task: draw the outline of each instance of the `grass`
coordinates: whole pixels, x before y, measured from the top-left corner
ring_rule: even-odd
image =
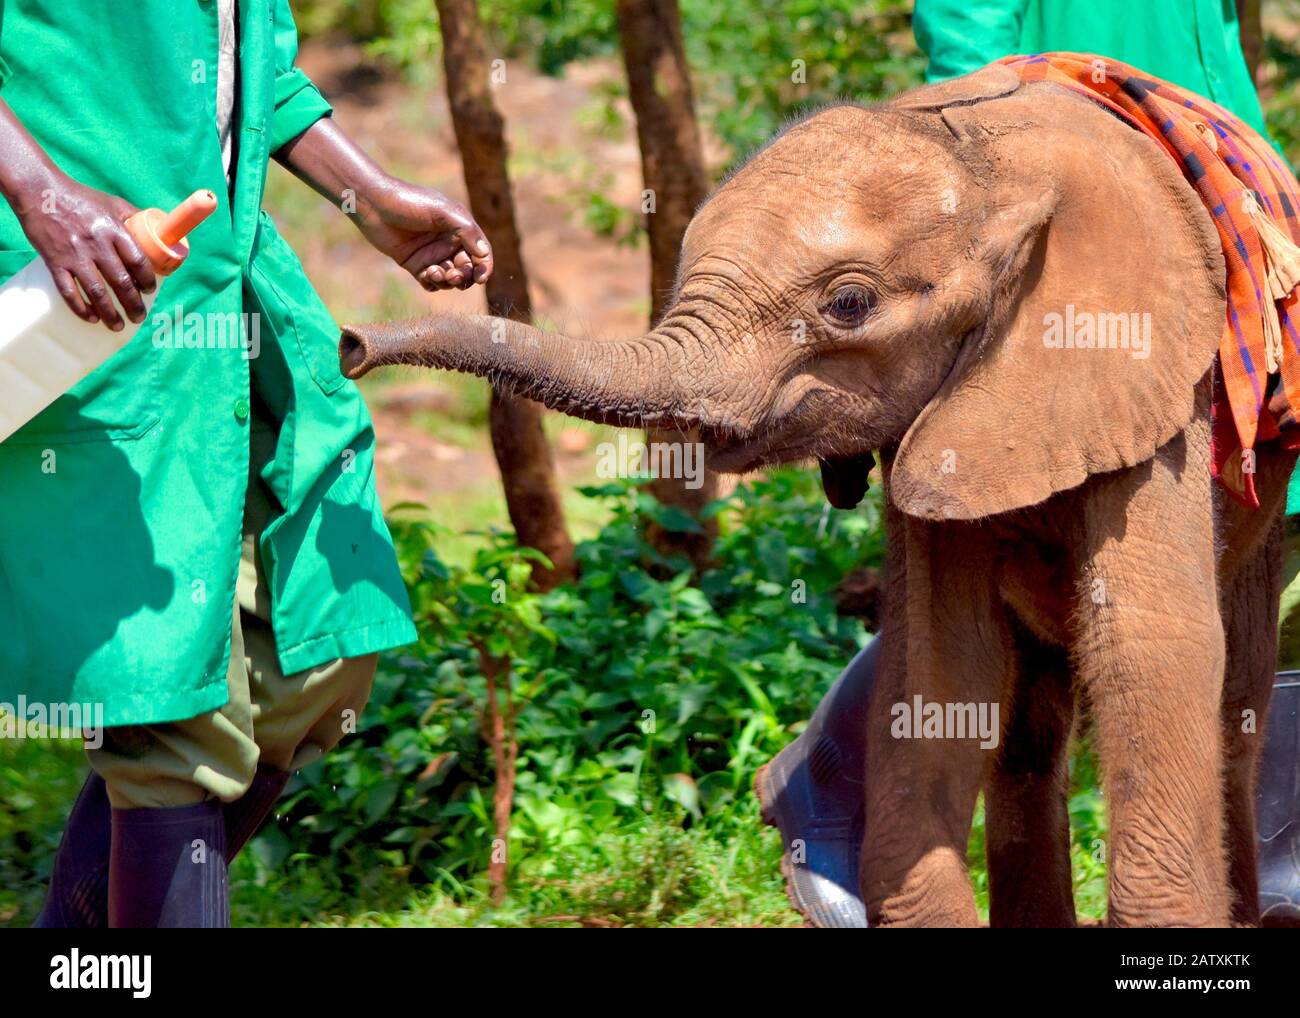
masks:
[[[239,926],[500,927],[587,926],[798,926],[801,920],[788,904],[779,871],[780,841],[776,831],[761,824],[755,799],[748,797],[726,812],[684,829],[679,815],[649,815],[643,820],[530,864],[531,876],[515,880],[504,904],[493,906],[480,882],[446,888],[411,887],[399,871],[373,873],[369,882],[342,894],[332,876],[330,859],[296,869],[291,880],[281,873],[274,851],[274,829],[258,838],[232,868],[232,921]],[[86,773],[83,754],[74,742],[0,741],[0,771],[6,791],[0,802],[0,926],[27,926],[36,917],[65,816]],[[1071,801],[1076,908],[1082,918],[1101,919],[1105,912],[1105,867],[1095,848],[1106,836],[1100,798],[1086,786],[1093,778],[1091,756],[1078,754],[1075,763],[1076,792]],[[980,805],[971,839],[971,874],[982,919],[987,917],[987,879],[983,864],[983,809]]]
[[[675,818],[652,818],[548,860],[548,874],[515,887],[502,905],[492,905],[481,886],[460,887],[455,895],[442,888],[413,889],[388,883],[375,887],[369,901],[338,899],[322,885],[284,887],[277,878],[258,884],[256,862],[242,860],[236,868],[236,919],[250,925],[299,925],[392,927],[703,926],[793,926],[801,922],[787,902],[779,872],[780,843],[775,831],[761,826],[756,806],[733,819],[740,821],[726,838],[713,830],[683,830]],[[318,913],[301,907],[315,901]]]

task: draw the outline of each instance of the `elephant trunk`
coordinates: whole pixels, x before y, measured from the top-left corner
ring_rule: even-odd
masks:
[[[340,358],[345,375],[355,379],[382,365],[407,364],[464,372],[485,377],[503,391],[541,402],[549,408],[587,420],[626,427],[688,425],[695,419],[686,410],[691,404],[678,379],[689,376],[674,363],[677,343],[659,331],[633,339],[610,341],[572,338],[502,318],[477,316],[433,316],[397,322],[347,326],[341,331]]]

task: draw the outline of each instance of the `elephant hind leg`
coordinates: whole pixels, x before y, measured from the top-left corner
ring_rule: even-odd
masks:
[[[985,789],[987,858],[990,890],[990,922],[993,927],[1073,927],[1077,921],[1072,891],[1068,805],[1068,752],[1075,707],[1067,651],[1041,643],[1021,626],[1014,626],[1016,677],[1002,744]]]

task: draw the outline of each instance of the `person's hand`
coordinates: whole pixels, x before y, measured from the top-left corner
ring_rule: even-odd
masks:
[[[493,267],[491,246],[470,213],[460,204],[436,190],[389,178],[384,185],[361,199],[353,219],[369,242],[404,268],[427,290],[466,289],[489,278]]]
[[[25,235],[45,263],[62,298],[75,315],[90,323],[102,322],[115,332],[124,329],[122,315],[112,298],[114,294],[132,323],[144,321],[146,310],[142,295],[153,292],[158,282],[152,265],[123,223],[139,210],[124,199],[90,188],[60,174],[49,178],[36,192],[16,195],[12,205]]]

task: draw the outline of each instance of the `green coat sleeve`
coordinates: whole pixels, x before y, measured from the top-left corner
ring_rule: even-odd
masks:
[[[3,31],[5,8],[5,0],[0,0],[0,91],[12,73],[10,66],[5,62],[3,54]]]
[[[274,0],[274,37],[276,74],[274,102],[274,110],[270,127],[270,150],[273,154],[286,143],[304,131],[323,116],[331,115],[332,110],[329,104],[304,72],[294,66],[298,50],[298,34],[288,0]]]
[[[913,19],[914,29],[918,44],[929,58],[926,76],[928,81],[939,81],[969,73],[995,60],[1018,52],[1028,0],[916,0]]]

